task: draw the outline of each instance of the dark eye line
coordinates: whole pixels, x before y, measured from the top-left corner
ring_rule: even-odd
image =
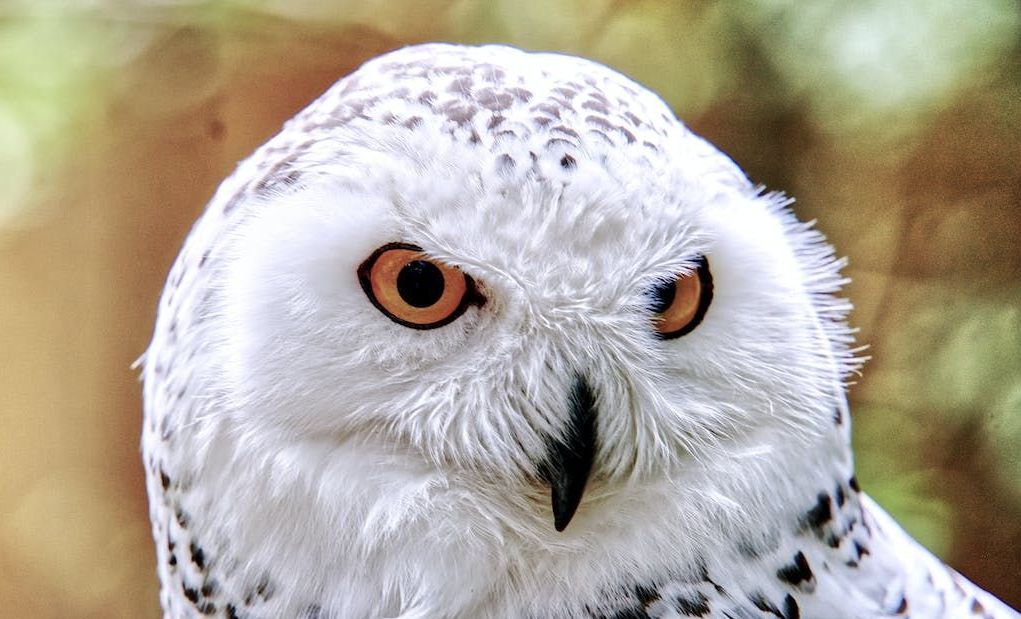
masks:
[[[389,242],[377,248],[376,248],[362,264],[359,269],[366,266],[371,267],[380,256],[388,251],[396,249],[401,249],[424,253],[424,250],[419,246],[410,243],[402,242]]]

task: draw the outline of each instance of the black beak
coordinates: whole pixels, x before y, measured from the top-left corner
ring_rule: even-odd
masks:
[[[542,478],[550,484],[554,525],[557,531],[563,531],[572,519],[581,500],[592,466],[596,445],[595,418],[595,399],[590,386],[582,376],[576,376],[568,400],[568,425],[562,438],[550,439],[547,448],[547,459],[541,471]]]

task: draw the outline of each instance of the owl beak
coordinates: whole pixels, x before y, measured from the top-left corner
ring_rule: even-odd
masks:
[[[541,475],[551,488],[551,497],[554,526],[558,532],[564,531],[573,517],[579,505],[592,468],[596,445],[595,417],[596,411],[595,398],[587,381],[580,375],[575,378],[568,400],[568,423],[562,437],[550,438],[548,442],[546,461],[541,468]]]

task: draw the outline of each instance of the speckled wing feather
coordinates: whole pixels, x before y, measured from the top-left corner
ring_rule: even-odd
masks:
[[[845,484],[836,484],[834,493],[820,492],[815,503],[781,537],[766,544],[721,544],[713,559],[685,577],[645,583],[621,589],[629,601],[614,615],[614,619],[711,617],[743,619],[780,617],[784,619],[809,618],[873,619],[882,617],[1015,619],[1020,615],[932,556],[918,544],[878,506],[859,490],[853,477]]]

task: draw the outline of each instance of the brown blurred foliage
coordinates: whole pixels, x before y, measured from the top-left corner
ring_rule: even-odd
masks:
[[[0,240],[0,609],[9,617],[158,617],[157,589],[138,446],[141,416],[139,387],[130,365],[146,348],[163,279],[188,229],[223,176],[290,116],[358,63],[385,50],[420,41],[498,42],[584,54],[616,67],[663,94],[686,122],[734,157],[756,181],[796,196],[799,217],[817,220],[841,253],[851,257],[853,320],[873,359],[851,391],[860,479],[867,489],[920,539],[968,576],[1015,605],[1021,605],[1021,127],[1021,4],[996,0],[969,3],[965,13],[951,2],[927,2],[906,10],[884,2],[813,4],[811,11],[785,2],[674,2],[658,1],[490,2],[102,2],[64,6],[0,1]]]

